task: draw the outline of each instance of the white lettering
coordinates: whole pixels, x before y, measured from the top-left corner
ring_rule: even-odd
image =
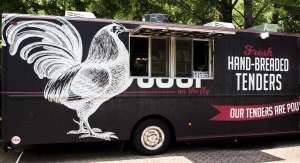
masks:
[[[174,84],[174,80],[169,78],[168,79],[164,79],[165,80],[169,80],[165,83],[161,81],[164,80],[161,78],[157,78],[156,81],[157,87],[162,88],[171,88]]]
[[[240,79],[241,73],[237,73],[235,74],[237,78],[237,90],[240,90]]]
[[[153,78],[149,78],[145,79],[148,81],[146,82],[144,82],[144,78],[137,78],[137,85],[141,88],[149,88],[153,87],[154,83],[154,79]]]
[[[178,79],[170,78],[137,78],[137,84],[139,88],[153,88],[155,83],[158,88],[172,88],[176,82],[177,87],[182,88],[191,88],[194,84],[194,88],[201,88],[201,79],[183,78],[176,78]]]
[[[192,87],[193,83],[193,79],[176,79],[176,83],[179,88],[188,88]],[[184,84],[183,80],[187,80],[186,84],[185,82]]]

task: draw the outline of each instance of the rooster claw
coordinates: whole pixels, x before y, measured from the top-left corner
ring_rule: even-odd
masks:
[[[93,128],[92,131],[96,133],[101,133],[103,131],[101,129],[97,128]]]
[[[86,129],[81,129],[77,130],[72,130],[66,133],[69,134],[87,134],[90,132]],[[102,131],[102,130],[98,128],[94,128],[91,130],[95,133],[101,133]]]
[[[84,134],[85,132],[85,134],[89,133],[88,130],[72,130],[66,133],[69,134]]]
[[[89,138],[89,137],[93,138],[97,138],[107,140],[109,141],[113,139],[120,139],[114,134],[116,133],[110,132],[104,132],[102,133],[85,134],[81,135],[80,134],[79,138]]]

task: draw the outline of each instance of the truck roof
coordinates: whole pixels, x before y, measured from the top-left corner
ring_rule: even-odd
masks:
[[[199,25],[184,24],[172,23],[160,23],[148,22],[132,20],[107,19],[105,18],[82,18],[70,17],[66,17],[66,19],[76,21],[102,22],[110,22],[128,24],[140,25],[140,27],[135,30],[134,33],[137,34],[144,34],[149,35],[151,34],[156,35],[160,33],[170,33],[174,32],[178,34],[179,32],[183,33],[186,32],[190,34],[192,33],[201,34],[205,37],[206,37],[212,34],[214,35],[217,34],[234,34],[238,32],[241,32],[257,34],[264,33],[262,32],[256,31],[249,29],[236,29],[220,27],[215,27]],[[39,15],[21,14],[15,14],[17,15],[21,15],[24,17],[31,18],[52,19],[58,16]],[[267,32],[271,35],[276,35],[289,36],[300,37],[299,33],[274,32],[273,32]],[[11,13],[3,13],[2,17],[6,15],[11,15]],[[148,31],[150,30],[152,32],[147,33],[147,29]]]

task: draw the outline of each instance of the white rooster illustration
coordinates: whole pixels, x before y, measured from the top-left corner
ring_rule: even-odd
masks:
[[[119,38],[118,34],[129,31],[122,25],[113,23],[103,27],[96,33],[91,42],[87,58],[82,63],[82,55],[83,51],[81,38],[79,33],[71,23],[62,17],[55,17],[55,19],[45,20],[26,20],[15,19],[23,16],[9,15],[3,19],[2,31],[6,38],[4,44],[9,46],[10,55],[15,55],[19,51],[21,58],[29,64],[33,64],[34,71],[40,79],[47,78],[49,80],[44,90],[44,97],[51,102],[62,104],[76,112],[79,119],[78,121],[74,120],[79,126],[79,130],[71,130],[66,134],[78,134],[80,138],[92,137],[106,140],[119,139],[114,132],[104,132],[98,128],[92,128],[89,123],[89,117],[106,101],[126,90],[131,85],[132,79],[130,78],[129,65],[129,55],[127,49]]]

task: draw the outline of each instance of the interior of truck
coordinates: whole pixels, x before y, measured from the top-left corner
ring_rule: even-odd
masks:
[[[150,29],[131,34],[129,38],[130,66],[131,76],[138,77],[149,77],[194,78],[213,78],[213,39],[204,35],[196,35],[195,32],[186,32],[182,31],[170,32],[158,31]]]

